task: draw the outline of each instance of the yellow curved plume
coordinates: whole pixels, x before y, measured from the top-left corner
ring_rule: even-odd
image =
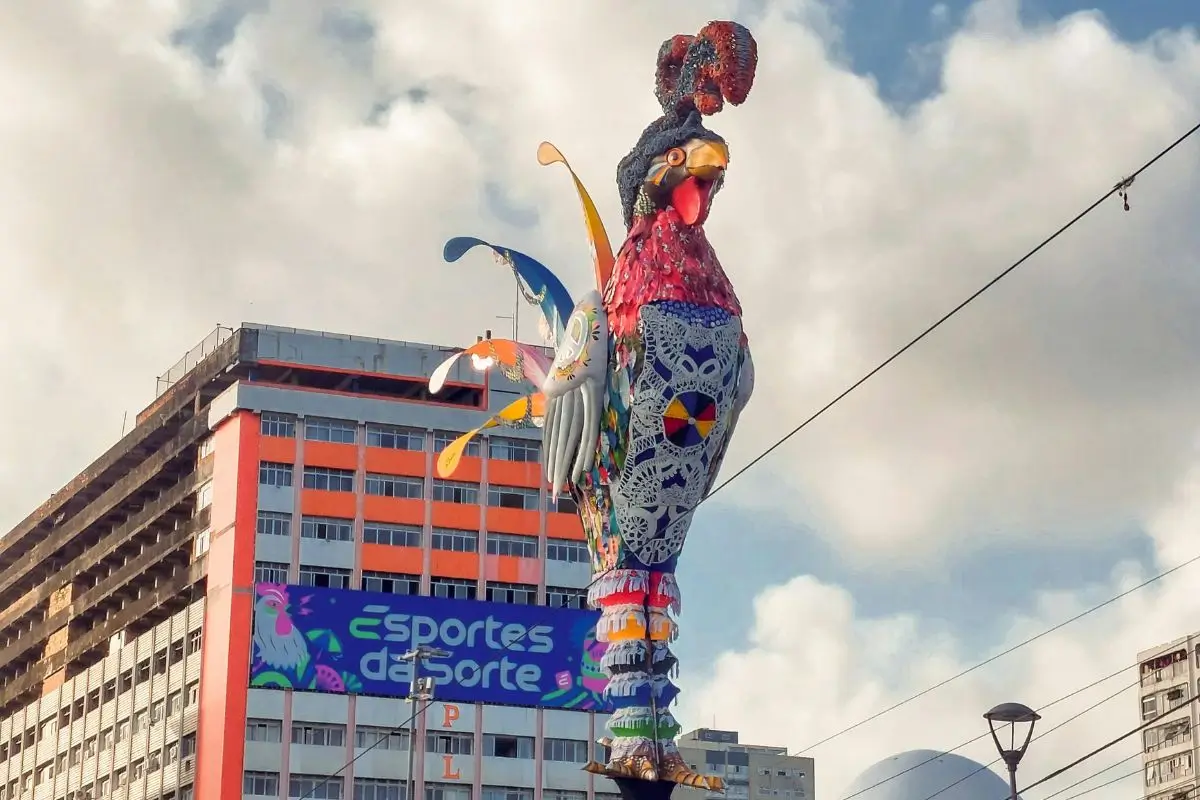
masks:
[[[512,426],[525,421],[540,425],[545,416],[545,399],[544,394],[539,393],[519,398],[508,405],[482,425],[463,434],[447,445],[439,455],[436,464],[437,473],[440,478],[450,478],[457,469],[468,443],[482,431],[499,426]]]
[[[557,147],[548,142],[542,142],[538,149],[537,154],[539,163],[544,166],[562,162],[571,175],[581,203],[593,256],[598,290],[603,293],[612,271],[615,261],[610,241],[598,212],[589,194],[565,157]]]

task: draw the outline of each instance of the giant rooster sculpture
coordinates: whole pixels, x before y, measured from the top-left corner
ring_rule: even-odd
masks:
[[[499,426],[542,426],[545,470],[553,497],[567,491],[578,505],[595,573],[587,598],[601,613],[596,636],[609,644],[602,662],[612,706],[607,764],[589,763],[586,770],[614,778],[631,797],[662,796],[678,784],[722,792],[721,779],[696,773],[682,760],[674,741],[681,729],[669,709],[678,692],[671,680],[676,661],[668,646],[675,638],[680,598],[674,573],[694,511],[712,487],[739,416],[752,392],[753,370],[738,299],[702,228],[730,161],[726,141],[703,125],[703,118],[745,100],[755,77],[757,46],[748,29],[734,22],[711,22],[695,36],[678,35],[664,42],[658,55],[656,93],[664,113],[646,128],[633,150],[619,163],[617,179],[627,236],[615,259],[595,206],[572,170],[592,245],[598,287],[572,306],[570,295],[549,270],[527,255],[467,237],[447,242],[445,258],[454,262],[474,246],[487,246],[514,272],[527,300],[540,306],[556,347],[552,361],[537,348],[510,340],[485,340],[453,356],[433,372],[431,391],[439,391],[456,359],[468,355],[478,370],[499,364],[509,378],[527,380],[541,390],[519,400],[442,451],[437,468],[443,478],[453,473],[468,441],[484,429]],[[557,149],[545,142],[538,151],[541,164],[567,163]]]

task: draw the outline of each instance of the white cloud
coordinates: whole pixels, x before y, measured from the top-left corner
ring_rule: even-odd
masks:
[[[98,1],[65,21],[31,1],[5,7],[0,142],[1,257],[11,279],[2,310],[13,332],[0,346],[17,379],[5,396],[0,433],[16,452],[41,452],[36,464],[5,465],[0,518],[14,521],[112,439],[123,411],[148,401],[149,380],[214,325],[248,319],[406,338],[467,341],[509,302],[508,277],[482,260],[447,266],[438,259],[443,238],[465,232],[491,236],[545,257],[581,291],[588,279],[585,244],[566,176],[532,161],[537,141],[549,137],[571,157],[614,225],[620,224],[611,180],[616,162],[655,113],[650,83],[656,45],[669,34],[733,12],[732,2],[695,3],[686,13],[626,3],[594,9],[556,4],[395,4],[361,0],[341,12],[373,20],[374,40],[335,41],[316,8],[273,5],[246,18],[211,70],[169,43],[170,33],[214,4],[159,3],[137,11]],[[709,230],[744,300],[759,371],[759,392],[729,462],[731,469],[902,343],[1181,130],[1197,109],[1200,51],[1191,35],[1167,34],[1146,45],[1121,44],[1091,15],[1035,31],[1021,29],[1010,3],[986,2],[945,46],[944,89],[902,117],[882,103],[873,85],[827,57],[829,18],[817,4],[773,2],[754,24],[762,59],[751,101],[712,121],[732,141],[734,165]],[[803,491],[819,533],[860,558],[927,557],[953,539],[956,552],[1031,529],[1080,538],[1120,531],[1152,510],[1183,463],[1197,390],[1192,279],[1195,148],[1185,148],[1134,187],[1134,213],[1122,214],[1115,200],[764,464]],[[509,201],[541,215],[534,231],[514,231],[487,212],[486,185],[503,185]],[[279,138],[265,138],[263,86],[288,100],[270,113]],[[30,415],[53,420],[58,436],[49,444]],[[390,101],[378,127],[362,121]],[[422,104],[403,99],[412,89],[429,93]],[[727,498],[752,496],[749,479]]]
[[[719,655],[710,679],[686,679],[677,716],[684,722],[717,718],[722,728],[737,729],[745,742],[806,748],[977,663],[942,626],[899,614],[869,618],[856,612],[852,598],[842,589],[803,575],[786,584],[765,589],[757,601],[749,647]],[[1000,702],[1019,701],[1038,708],[1135,662],[1139,652],[1193,631],[1200,613],[1194,566],[1180,572],[804,754],[816,758],[817,794],[828,800],[841,800],[853,778],[875,761],[909,749],[949,750],[988,731],[982,713]],[[1021,786],[1035,781],[1140,724],[1136,668],[1044,711],[1038,733],[1064,723],[1062,728],[1033,743],[1020,769]],[[995,610],[1009,619],[1007,636],[990,648],[997,653],[1144,581],[1151,574],[1132,564],[1118,564],[1108,582],[1072,591],[1042,593],[1030,615],[1013,615],[1006,609]],[[1151,529],[1162,569],[1194,555],[1195,532],[1200,525],[1200,462],[1171,491],[1173,499],[1163,507]],[[1063,795],[1089,789],[1140,768],[1140,733],[1032,792],[1040,798],[1116,763],[1112,769]],[[1141,779],[1135,775],[1089,794],[1095,800],[1131,800],[1141,792]],[[992,742],[987,737],[958,752],[986,764],[997,757]],[[1118,691],[1120,695],[1071,722],[1066,720]]]
[[[10,377],[0,405],[0,460],[0,521],[12,524],[115,439],[123,412],[149,402],[152,379],[214,326],[246,319],[409,339],[467,341],[509,308],[510,278],[483,259],[449,266],[439,260],[445,237],[473,232],[542,256],[582,291],[590,275],[576,202],[563,172],[536,167],[536,143],[550,138],[574,161],[618,237],[614,166],[656,112],[650,86],[660,40],[734,12],[732,0],[687,5],[520,3],[353,3],[376,23],[373,43],[330,41],[314,9],[275,3],[245,20],[213,69],[168,44],[172,31],[215,4],[93,2],[63,16],[32,0],[0,6],[0,264],[4,265],[0,354]],[[836,39],[819,5],[772,2],[754,24],[762,63],[750,102],[711,121],[732,142],[733,167],[708,229],[743,299],[758,371],[758,392],[728,463],[730,471],[923,328],[1194,122],[1200,108],[1200,48],[1193,33],[1165,33],[1142,45],[1120,42],[1089,14],[1033,30],[1022,27],[1011,2],[985,2],[944,45],[940,91],[902,116],[882,103],[873,82],[850,73],[825,50]],[[851,556],[884,565],[963,554],[1001,537],[1087,541],[1146,521],[1164,562],[1185,553],[1189,518],[1171,493],[1186,492],[1199,404],[1196,147],[1190,143],[1136,182],[1128,215],[1113,200],[822,419],[723,496],[791,506],[799,491],[816,530]],[[803,578],[763,596],[753,650],[724,656],[717,670],[723,693],[701,688],[685,709],[737,723],[748,736],[800,745],[933,681],[966,661],[952,635],[914,617],[861,620],[843,590]],[[824,795],[874,757],[909,746],[953,744],[979,729],[973,710],[1011,696],[1039,703],[1133,657],[1138,648],[1181,632],[1197,609],[1184,589],[1148,590],[1120,608],[819,750]],[[1030,775],[1134,720],[1130,698],[1083,726],[1046,739],[1030,756]],[[1048,597],[1034,618],[1012,620],[1014,639],[1113,588],[1105,585]],[[541,215],[535,231],[514,231],[486,211],[487,185],[503,185],[508,201]],[[938,741],[919,741],[918,709],[938,715]],[[263,105],[264,85],[288,97],[282,120]],[[362,124],[379,104],[393,101],[377,127]],[[1175,604],[1145,624],[1134,612]]]

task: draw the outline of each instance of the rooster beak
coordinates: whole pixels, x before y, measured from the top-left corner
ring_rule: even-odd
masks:
[[[722,142],[704,141],[688,151],[684,166],[689,174],[701,180],[712,182],[716,180],[726,168],[729,160],[727,147]]]

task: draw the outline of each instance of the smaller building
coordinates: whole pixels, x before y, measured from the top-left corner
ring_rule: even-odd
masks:
[[[788,755],[787,747],[742,744],[737,731],[701,728],[684,734],[678,740],[679,752],[692,768],[700,772],[720,776],[726,782],[726,800],[795,800],[799,798],[810,800],[815,796],[814,759]],[[723,796],[682,786],[677,788],[673,796],[677,800],[696,800],[700,797],[717,799]]]
[[[1200,632],[1142,652],[1138,655],[1140,684],[1139,703],[1139,716],[1144,723],[1153,722],[1142,734],[1145,797],[1149,800],[1183,800],[1194,795],[1197,783],[1196,776],[1197,743],[1192,732],[1198,720],[1196,704],[1188,702],[1193,698],[1192,692],[1200,688]]]

